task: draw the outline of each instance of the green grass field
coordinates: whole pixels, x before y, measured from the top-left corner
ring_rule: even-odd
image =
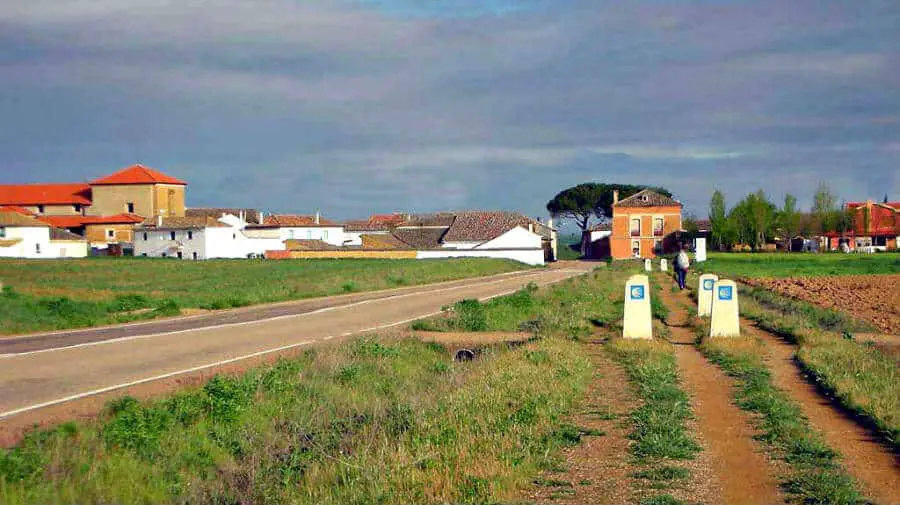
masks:
[[[56,261],[0,260],[0,280],[6,285],[0,300],[0,334],[11,334],[99,325],[178,314],[184,308],[221,309],[255,304],[399,287],[488,275],[530,268],[514,261],[485,259],[415,260],[311,260],[281,261],[249,260],[216,260],[197,262],[135,258],[97,258],[93,259]]]
[[[710,253],[707,262],[695,264],[697,270],[743,278],[849,275],[856,274],[881,274],[900,273],[900,253],[885,253],[866,255],[855,254],[765,253]]]

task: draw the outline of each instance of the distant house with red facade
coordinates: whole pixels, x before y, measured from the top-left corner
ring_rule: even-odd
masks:
[[[654,258],[658,255],[674,252],[677,248],[678,235],[682,230],[682,203],[650,189],[646,189],[620,201],[618,191],[614,192],[614,202],[612,206],[612,219],[610,223],[602,224],[584,232],[584,239],[588,241],[587,249],[588,257],[598,259],[612,257],[613,259]]]
[[[835,231],[826,233],[824,237],[824,245],[827,250],[836,250],[841,248],[841,244],[846,243],[850,250],[856,250],[862,248],[872,248],[880,250],[896,250],[900,241],[900,202],[875,203],[872,199],[865,202],[851,202],[847,204],[845,209],[850,215],[852,223],[852,228],[842,233]]]

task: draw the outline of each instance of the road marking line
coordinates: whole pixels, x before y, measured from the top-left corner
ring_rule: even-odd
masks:
[[[0,413],[0,419],[37,409],[75,400],[141,384],[201,370],[212,367],[224,365],[243,360],[289,349],[307,345],[315,341],[304,341],[292,344],[237,357],[197,366],[190,368],[110,386],[49,401]]]
[[[309,340],[256,352],[249,354],[168,373],[119,384],[72,395],[0,413],[0,419],[38,409],[129,387],[218,366],[224,365],[239,361],[282,351],[314,343],[320,340],[327,340],[335,337],[334,336],[320,337],[315,340]],[[430,317],[441,313],[443,311],[437,311],[396,322],[352,333],[362,333],[395,326],[426,317]],[[517,292],[520,288],[480,298],[483,301]],[[568,277],[547,282],[546,286],[566,279]]]
[[[39,333],[0,337],[0,343],[10,341],[39,337],[44,337],[84,331],[97,331],[142,326],[170,322],[179,322],[219,314],[225,315],[235,313],[251,311],[255,309],[317,301],[326,298],[338,298],[367,295],[381,293],[389,293],[402,290],[411,290],[431,286],[439,286],[454,283],[460,283],[480,279],[488,279],[518,275],[529,276],[536,273],[555,271],[570,272],[571,270],[562,269],[558,270],[548,270],[535,272],[534,270],[520,270],[480,277],[465,278],[420,285],[368,291],[352,294],[346,294],[282,301],[219,311],[212,311],[200,314],[136,322],[83,328],[78,328]],[[370,300],[383,299],[381,298],[374,298]]]
[[[118,343],[128,341],[194,332],[266,323],[286,319],[307,317],[341,309],[345,309],[377,302],[387,301],[419,295],[438,293],[474,287],[482,287],[504,282],[506,278],[489,282],[471,285],[456,286],[434,290],[400,294],[388,297],[365,300],[348,304],[324,308],[304,313],[284,315],[263,319],[233,323],[228,323],[204,327],[123,337],[38,350],[0,355],[0,359],[7,359],[57,351]],[[546,272],[537,272],[521,276],[525,278],[530,278]]]

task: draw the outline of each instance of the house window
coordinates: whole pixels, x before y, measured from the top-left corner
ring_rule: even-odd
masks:
[[[143,240],[146,241],[148,240],[148,235],[145,231],[143,234]]]
[[[106,229],[106,237],[109,239],[115,239],[116,237],[116,233],[115,229]]]
[[[288,238],[290,239],[294,239],[295,237],[295,230],[291,229],[288,232]]]
[[[134,213],[135,211],[135,206],[134,202],[128,202],[126,205],[127,212],[130,213]]]
[[[655,240],[654,243],[654,252],[657,254],[661,254],[663,251],[663,244],[662,240]]]
[[[236,233],[233,233],[233,240],[236,240]]]
[[[73,210],[80,213],[82,210],[82,206],[79,204],[74,204],[73,206]]]
[[[37,211],[38,213],[43,214],[45,210],[44,205],[37,205]]]
[[[662,236],[664,233],[664,218],[655,218],[653,222],[653,232],[655,236]]]
[[[183,259],[183,253],[180,251],[178,251],[177,254],[177,258],[179,259]]]
[[[176,233],[175,231],[171,231],[170,234],[170,240],[176,240]]]
[[[632,237],[637,237],[641,236],[641,218],[636,218],[631,220],[630,229],[630,233]]]
[[[163,252],[161,255],[161,257],[165,258],[167,257],[167,253]]]
[[[326,230],[325,229],[322,233],[322,239],[323,241],[327,241],[328,237],[328,231]]]
[[[198,254],[197,252],[193,252],[192,254],[192,258],[193,260],[197,260],[198,258]]]
[[[189,240],[193,240],[193,233],[192,231],[188,231],[187,234],[187,239]]]
[[[640,242],[638,241],[633,241],[632,244],[632,253],[633,257],[638,258],[641,256],[640,249]]]
[[[1,227],[0,228],[0,238],[5,238],[6,236],[6,229]]]
[[[307,240],[311,240],[312,238],[312,232],[311,230],[307,230],[306,235]]]
[[[35,250],[36,254],[41,254],[41,247],[39,243],[36,243],[35,246]]]

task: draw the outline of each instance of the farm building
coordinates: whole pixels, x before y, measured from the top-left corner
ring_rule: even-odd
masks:
[[[318,213],[312,216],[279,214],[266,215],[263,219],[262,225],[276,229],[281,240],[317,240],[335,246],[345,245],[345,237],[343,225],[324,218]]]

